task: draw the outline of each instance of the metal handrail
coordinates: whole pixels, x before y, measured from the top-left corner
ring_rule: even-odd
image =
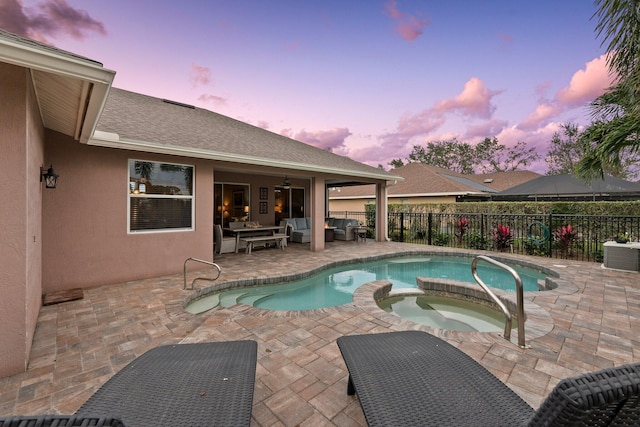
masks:
[[[221,269],[218,264],[212,262],[190,257],[184,263],[183,269],[184,275],[184,283],[183,290],[187,290],[187,261],[194,261],[210,265],[216,268],[218,272],[217,276],[215,278],[201,277],[196,278],[192,281],[190,290],[194,290],[194,283],[198,280],[207,280],[214,281],[219,278],[221,273]]]
[[[502,263],[487,256],[479,255],[474,258],[471,267],[473,276],[476,281],[490,297],[501,309],[505,316],[505,321],[504,338],[510,341],[512,322],[512,318],[511,314],[504,304],[480,278],[477,272],[477,265],[480,260],[487,262],[508,272],[514,277],[516,284],[516,307],[518,322],[518,346],[525,349],[525,332],[524,325],[525,321],[524,312],[523,286],[521,278],[515,270],[507,265]]]

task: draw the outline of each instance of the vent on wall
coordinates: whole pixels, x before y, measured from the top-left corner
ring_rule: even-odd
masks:
[[[174,101],[166,99],[162,99],[163,102],[174,105],[192,109],[195,109],[195,106]]]

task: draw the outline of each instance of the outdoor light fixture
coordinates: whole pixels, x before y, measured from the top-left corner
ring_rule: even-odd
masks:
[[[57,181],[59,177],[59,175],[55,173],[53,166],[51,165],[46,171],[41,165],[40,170],[40,183],[44,178],[46,188],[51,188],[55,189],[57,185]]]

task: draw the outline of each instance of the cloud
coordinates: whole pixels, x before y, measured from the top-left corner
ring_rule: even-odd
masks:
[[[397,2],[394,0],[390,0],[384,5],[389,15],[396,23],[396,30],[402,38],[408,41],[412,41],[422,35],[424,28],[431,22],[428,20],[421,20],[413,16],[404,14],[399,11],[397,7]]]
[[[209,67],[201,66],[192,62],[191,67],[191,71],[189,79],[193,87],[200,85],[206,85],[210,83],[211,79],[211,72]]]
[[[536,93],[541,96],[539,102],[534,111],[519,124],[518,128],[524,130],[533,130],[546,125],[556,116],[568,110],[585,105],[604,93],[613,83],[612,77],[609,73],[605,54],[586,63],[584,68],[575,72],[567,86],[560,89],[551,100],[544,99],[541,94],[548,89],[550,83],[546,82],[535,89]]]
[[[562,106],[555,102],[549,102],[545,101],[538,104],[535,110],[518,125],[518,128],[522,130],[533,130],[543,125],[556,116],[563,112]]]
[[[310,132],[303,129],[295,135],[291,135],[291,130],[283,130],[282,135],[291,136],[292,138],[306,143],[315,147],[333,152],[339,154],[345,152],[345,139],[351,135],[351,133],[348,128],[334,128],[329,130]]]
[[[227,105],[227,99],[222,97],[210,94],[201,94],[197,99],[202,102],[206,104],[223,105]]]
[[[568,86],[559,90],[556,97],[559,102],[568,107],[573,107],[583,105],[592,101],[596,98],[601,95],[612,85],[613,81],[608,68],[605,54],[585,64],[585,68],[577,71],[572,77]]]
[[[86,11],[74,8],[67,4],[66,0],[45,0],[37,5],[38,12],[32,8],[25,8],[20,0],[3,0],[0,5],[0,27],[12,32],[44,42],[48,42],[47,37],[55,37],[61,34],[66,34],[76,39],[81,40],[87,37],[87,33],[92,32],[105,36],[107,32],[102,22],[91,17]]]
[[[503,131],[507,127],[508,123],[506,120],[495,119],[491,119],[478,124],[469,126],[461,137],[459,137],[462,141],[481,140],[485,138],[491,138]]]
[[[483,81],[474,77],[466,82],[461,93],[454,97],[436,102],[434,106],[416,114],[404,114],[399,120],[395,131],[383,134],[379,138],[381,144],[385,151],[391,152],[396,158],[406,156],[415,144],[412,140],[417,137],[424,137],[436,131],[445,123],[447,114],[458,113],[467,118],[477,118],[490,119],[495,109],[491,101],[501,91],[492,91],[486,88]],[[487,131],[504,127],[507,123],[498,121],[486,123],[484,129],[479,127],[471,129],[476,137],[482,130]],[[492,136],[495,134],[483,134],[482,137]]]
[[[435,110],[442,112],[458,111],[471,116],[475,116],[483,118],[489,118],[495,109],[491,103],[492,98],[502,91],[491,91],[485,87],[484,82],[476,77],[473,77],[465,83],[463,91],[459,95],[452,99],[444,100],[435,105]]]
[[[513,36],[510,34],[499,31],[497,34],[499,38],[503,43],[508,43],[506,44],[513,42]]]

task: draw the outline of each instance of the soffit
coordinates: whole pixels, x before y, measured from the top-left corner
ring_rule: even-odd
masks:
[[[82,119],[84,108],[82,102],[86,97],[88,84],[81,80],[40,71],[33,71],[32,76],[36,94],[40,108],[42,119],[46,128],[71,136],[77,139],[79,125]]]

